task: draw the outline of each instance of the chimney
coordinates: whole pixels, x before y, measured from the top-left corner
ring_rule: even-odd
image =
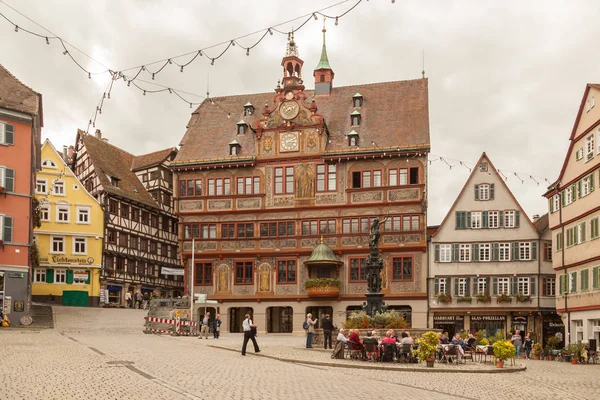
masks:
[[[96,129],[95,133],[95,137],[99,139],[102,139],[102,133],[100,129]]]
[[[533,215],[533,222],[535,222],[541,217],[537,214]]]
[[[72,145],[71,144],[68,148],[68,159],[71,160],[73,159],[74,151],[74,146]]]
[[[63,149],[62,156],[63,160],[68,163],[69,160],[68,159],[67,146],[65,145],[63,145]]]

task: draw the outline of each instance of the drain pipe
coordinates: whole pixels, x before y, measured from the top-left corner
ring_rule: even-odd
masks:
[[[570,313],[568,309],[568,304],[569,284],[568,275],[567,271],[565,267],[565,230],[563,222],[562,209],[562,197],[559,193],[560,186],[560,182],[558,182],[556,187],[557,195],[559,195],[559,223],[561,227],[561,268],[563,269],[563,273],[565,285],[564,302],[565,312],[567,315],[566,333],[566,337],[565,344],[571,343],[570,333]]]

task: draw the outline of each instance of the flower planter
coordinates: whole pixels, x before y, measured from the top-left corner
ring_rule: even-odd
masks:
[[[534,356],[535,361],[536,360],[540,360],[540,356]]]
[[[307,292],[308,296],[315,297],[338,297],[339,295],[339,287],[329,285],[327,286],[318,286],[307,289]]]
[[[497,360],[496,363],[496,367],[499,368],[503,368],[504,364],[504,360]]]
[[[553,355],[549,355],[545,358],[549,361],[554,361],[554,357]]]
[[[576,358],[572,358],[571,361],[572,364],[574,365],[578,364],[578,360]]]
[[[427,358],[426,361],[426,366],[430,368],[433,368],[434,366],[434,360],[436,359],[432,358]]]

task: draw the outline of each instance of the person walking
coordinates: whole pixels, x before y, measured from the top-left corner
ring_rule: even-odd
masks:
[[[522,343],[522,338],[520,334],[520,330],[516,330],[510,341],[515,346],[516,350],[516,357],[520,359],[520,354]]]
[[[201,331],[199,339],[201,339],[203,335],[205,339],[208,339],[209,327],[210,316],[210,312],[206,312],[206,313],[203,318],[202,321]]]
[[[325,314],[325,318],[322,322],[322,326],[324,337],[323,344],[324,342],[324,349],[328,349],[327,348],[329,342],[329,349],[332,349],[332,338],[333,324],[329,314]]]
[[[524,349],[525,347],[526,357],[528,359],[530,359],[530,355],[532,350],[533,341],[531,337],[531,332],[528,332],[525,338]]]
[[[214,321],[213,322],[213,331],[214,339],[219,339],[220,333],[220,326],[222,322],[220,319],[220,314],[216,314],[216,317]]]
[[[144,292],[144,293],[142,297],[142,307],[145,311],[146,310],[150,298],[148,292]]]
[[[318,319],[313,320],[312,318],[312,314],[308,312],[305,326],[307,326],[307,328],[305,328],[306,332],[306,348],[312,348],[312,338],[315,331],[315,326],[318,320]]]
[[[242,349],[242,356],[246,356],[246,351],[248,340],[252,340],[253,345],[255,353],[259,353],[260,351],[259,347],[256,341],[254,331],[253,333],[253,328],[256,329],[256,325],[254,325],[251,319],[249,314],[246,314],[242,325],[244,333],[244,339]]]
[[[134,294],[134,307],[135,309],[139,309],[141,307],[142,297],[140,292],[139,291]]]
[[[132,305],[132,297],[130,292],[128,290],[125,294],[126,304],[126,309],[130,309]]]

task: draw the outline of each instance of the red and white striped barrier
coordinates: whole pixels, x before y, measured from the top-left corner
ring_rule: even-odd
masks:
[[[170,330],[166,330],[151,328],[144,328],[146,329],[142,332],[146,333],[149,331],[159,333],[164,333],[182,335],[187,335],[185,336],[192,334],[189,332],[174,332]]]
[[[167,324],[171,325],[175,325],[177,324],[176,320],[172,319],[161,318],[151,317],[143,317],[149,322],[153,322]],[[198,326],[198,322],[188,321],[180,321],[180,325],[183,326]]]

